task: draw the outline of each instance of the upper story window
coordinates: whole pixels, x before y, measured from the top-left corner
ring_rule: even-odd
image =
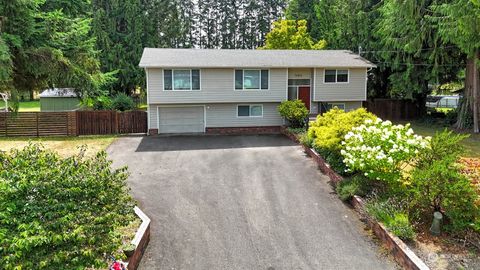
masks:
[[[196,69],[173,69],[175,70],[169,69],[164,69],[164,90],[185,91],[200,90],[200,70]]]
[[[235,70],[235,90],[268,90],[269,86],[269,70],[250,70],[244,69],[246,70]]]
[[[348,83],[349,81],[349,71],[347,70],[340,70],[336,69],[328,70],[329,69],[325,70],[324,81],[324,83]]]

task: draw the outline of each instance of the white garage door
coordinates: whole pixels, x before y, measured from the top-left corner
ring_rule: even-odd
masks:
[[[158,107],[159,127],[159,133],[189,133],[204,132],[204,107],[196,106],[192,107]]]

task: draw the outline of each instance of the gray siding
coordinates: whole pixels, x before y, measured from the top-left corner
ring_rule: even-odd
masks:
[[[238,102],[280,102],[286,99],[287,87],[287,69],[270,69],[269,86],[269,90],[234,90],[234,69],[205,68],[200,70],[201,84],[201,91],[163,91],[163,76],[162,69],[147,69],[148,77],[148,87],[149,103],[173,104],[180,103],[188,104],[195,103],[215,103]]]
[[[263,117],[237,117],[237,104],[213,104],[207,105],[206,114],[207,119],[206,124],[207,127],[238,127],[261,126],[278,126],[283,125],[283,119],[279,114],[277,110],[278,103],[263,103]]]
[[[284,124],[283,119],[279,114],[276,107],[281,103],[230,103],[226,104],[210,103],[211,104],[194,104],[204,106],[205,105],[206,127],[242,127],[265,126],[279,126]],[[263,117],[237,117],[237,104],[263,104]],[[153,104],[149,106],[150,111],[149,115],[150,125],[149,129],[158,129],[157,106],[173,106],[171,105],[161,105]],[[188,106],[188,104],[177,104],[174,106]]]
[[[324,83],[324,69],[318,67],[315,72],[315,86],[313,100],[316,101],[361,101],[366,100],[366,68],[349,68],[349,83]]]

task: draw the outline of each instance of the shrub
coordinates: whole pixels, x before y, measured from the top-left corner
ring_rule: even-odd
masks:
[[[426,149],[430,138],[424,138],[415,134],[409,125],[394,125],[389,121],[384,121],[377,119],[376,121],[366,120],[364,124],[354,128],[353,130],[345,135],[345,141],[343,142],[344,150],[341,151],[349,171],[359,171],[364,173],[364,175],[372,179],[383,180],[392,184],[397,184],[402,178],[402,174],[405,166],[417,156],[420,150]]]
[[[390,231],[395,235],[404,240],[413,240],[415,237],[415,232],[413,227],[410,222],[407,211],[405,210],[404,203],[391,199],[386,200],[370,199],[366,204],[366,211],[377,220],[383,223],[387,228]]]
[[[325,160],[330,166],[333,170],[342,175],[348,175],[347,171],[347,167],[343,161],[343,157],[341,155],[338,151],[333,151],[328,149],[320,148],[319,148],[315,146],[314,147],[316,150]]]
[[[314,147],[318,152],[318,149],[323,149],[338,152],[342,149],[341,143],[347,133],[352,130],[353,127],[361,125],[368,119],[375,120],[376,116],[368,112],[363,108],[348,112],[345,112],[337,108],[333,108],[322,115],[317,117],[316,121],[311,122],[308,132],[308,136],[314,141]]]
[[[327,161],[333,170],[340,174],[345,175],[346,167],[341,156],[340,151],[342,148],[341,142],[346,133],[350,131],[354,126],[362,124],[367,119],[376,119],[376,116],[368,112],[362,108],[349,112],[345,112],[335,107],[326,113],[317,117],[316,121],[311,122],[307,134],[309,143],[311,141],[311,146]]]
[[[117,251],[122,247],[121,238],[115,229],[128,223],[134,218],[133,201],[129,194],[125,182],[128,175],[125,168],[111,170],[111,161],[107,161],[105,152],[101,152],[92,158],[84,159],[82,153],[65,159],[52,152],[44,150],[38,145],[30,145],[21,150],[13,150],[9,153],[0,152],[0,262],[2,269],[83,269],[89,267],[106,267],[104,254],[122,257]]]
[[[289,101],[284,101],[278,106],[278,110],[281,116],[288,120],[291,127],[295,128],[304,127],[304,121],[308,116],[309,112],[305,105],[302,101],[298,100],[287,100]]]
[[[300,143],[310,148],[314,147],[313,146],[313,139],[310,137],[309,137],[307,133],[305,133],[301,135],[299,139]]]
[[[132,98],[129,96],[123,93],[119,93],[113,98],[112,103],[112,107],[114,110],[121,111],[126,111],[134,109],[135,106]]]
[[[448,228],[454,231],[459,231],[471,226],[474,222],[476,218],[480,217],[480,211],[475,202],[478,196],[472,183],[465,175],[461,173],[461,168],[457,162],[464,149],[460,142],[467,136],[455,134],[451,131],[445,130],[435,135],[432,139],[429,148],[421,152],[416,166],[411,175],[411,190],[414,195],[414,203],[426,213],[430,213],[434,211],[443,211],[449,220]]]
[[[350,200],[354,195],[361,196],[366,196],[371,190],[371,186],[368,179],[360,175],[356,175],[349,178],[346,178],[338,183],[336,187],[336,191],[339,196],[341,200],[346,201]]]
[[[87,101],[87,106],[91,107],[95,110],[111,110],[112,108],[112,100],[110,97],[106,96],[101,96],[97,97],[91,98],[91,100]]]

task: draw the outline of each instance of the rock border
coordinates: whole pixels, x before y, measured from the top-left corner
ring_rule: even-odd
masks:
[[[404,269],[415,270],[429,270],[430,268],[398,237],[389,232],[384,225],[376,220],[365,212],[364,202],[360,196],[354,196],[350,202],[356,211],[366,217],[366,223],[375,234],[381,241],[386,248],[390,251],[394,258]],[[334,186],[344,179],[343,177],[336,173],[324,159],[323,157],[318,154],[315,150],[304,145],[302,146],[306,154],[312,158],[318,166],[321,172],[328,176]],[[295,142],[298,143],[298,139],[295,134],[290,133],[286,128],[282,128],[281,133]]]
[[[135,205],[134,210],[136,214],[142,221],[142,222],[136,233],[134,239],[130,242],[136,247],[132,256],[128,259],[127,270],[136,270],[142,258],[150,239],[150,225],[151,221],[149,217],[139,208]]]

